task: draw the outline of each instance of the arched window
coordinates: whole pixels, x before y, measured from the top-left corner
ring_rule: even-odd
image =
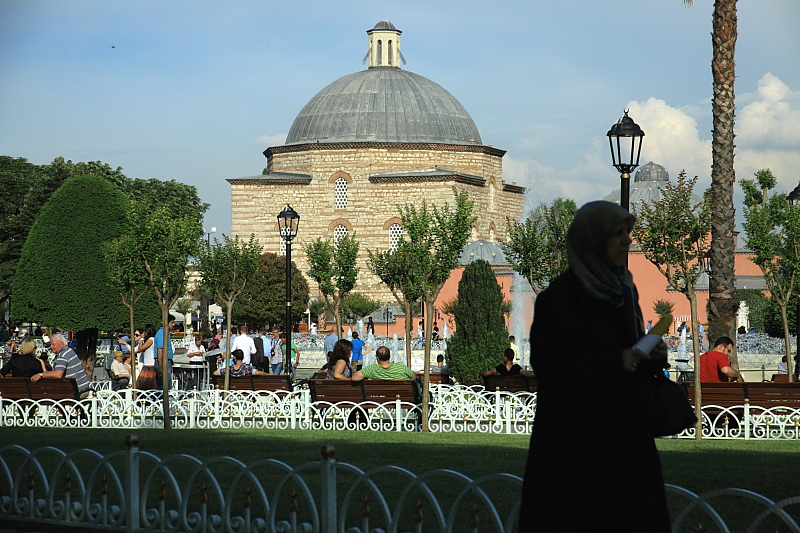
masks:
[[[334,209],[347,209],[348,191],[348,184],[345,178],[340,177],[336,180],[335,185],[335,196]]]
[[[338,224],[334,229],[334,245],[338,244],[339,240],[344,237],[347,236],[348,232],[347,227],[342,224]]]
[[[477,228],[473,226],[471,234],[471,241],[474,241],[478,239],[477,230]]]
[[[389,248],[391,252],[394,252],[398,247],[403,230],[400,224],[395,223],[390,227],[389,234]]]
[[[393,63],[393,45],[392,40],[388,41],[388,58],[387,63],[390,67]]]
[[[495,239],[494,228],[490,228],[489,233],[489,241],[493,243]]]
[[[381,65],[382,63],[382,41],[378,39],[377,46],[377,65]]]
[[[494,183],[491,183],[489,187],[489,210],[494,210],[495,206],[495,190]]]

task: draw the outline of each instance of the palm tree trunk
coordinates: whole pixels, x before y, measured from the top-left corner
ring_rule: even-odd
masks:
[[[713,53],[712,65],[713,85],[712,111],[713,115],[712,161],[713,217],[712,223],[711,260],[714,266],[714,274],[710,281],[708,310],[709,324],[709,338],[714,339],[723,336],[733,336],[735,324],[734,279],[734,243],[733,238],[735,210],[733,201],[734,167],[734,120],[735,98],[734,92],[735,66],[734,58],[737,35],[737,0],[716,0],[714,4],[712,39]],[[732,361],[733,365],[738,366],[738,361]]]

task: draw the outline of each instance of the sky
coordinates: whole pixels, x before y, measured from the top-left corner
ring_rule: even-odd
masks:
[[[297,113],[315,94],[339,77],[364,69],[368,30],[385,18],[402,31],[403,68],[433,80],[451,92],[471,114],[485,143],[504,150],[504,180],[529,187],[528,205],[563,195],[581,203],[602,198],[619,187],[619,175],[611,164],[606,132],[627,110],[645,132],[640,163],[652,160],[666,167],[673,179],[684,168],[703,190],[710,184],[711,148],[711,44],[712,0],[695,0],[690,8],[680,0],[434,1],[213,1],[1,0],[0,5],[0,153],[44,165],[59,156],[76,161],[102,161],[134,178],[175,180],[197,186],[201,199],[211,204],[203,225],[228,235],[230,228],[230,187],[225,178],[259,175],[266,164],[263,149],[283,143]],[[736,68],[736,180],[751,178],[756,170],[769,167],[778,178],[777,191],[791,192],[800,178],[800,0],[740,0]],[[741,222],[741,189],[736,187],[737,219]]]

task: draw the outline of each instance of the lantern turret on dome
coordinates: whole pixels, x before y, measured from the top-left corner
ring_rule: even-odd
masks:
[[[391,67],[400,68],[400,62],[406,63],[400,50],[400,36],[402,32],[394,27],[394,26],[389,20],[382,20],[375,25],[372,29],[367,30],[369,47],[365,62],[368,58],[369,64],[369,68],[384,67]]]

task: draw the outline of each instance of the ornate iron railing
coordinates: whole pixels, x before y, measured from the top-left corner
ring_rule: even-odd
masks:
[[[369,402],[312,402],[308,389],[291,392],[205,391],[173,391],[170,404],[172,426],[176,428],[309,429],[335,429],[398,431],[416,431],[420,430],[421,406],[397,400],[385,403]],[[0,426],[114,428],[158,428],[163,427],[161,391],[127,391],[95,390],[87,400],[2,400],[0,411]],[[436,385],[431,388],[429,427],[432,432],[462,432],[530,434],[536,412],[536,394],[487,391],[479,386],[471,387]],[[788,407],[762,407],[745,404],[726,408],[711,405],[703,408],[703,437],[718,439],[800,439],[800,409]],[[676,436],[683,438],[694,438],[694,427]]]
[[[30,451],[16,444],[0,448],[0,522],[11,525],[50,524],[66,531],[71,527],[96,530],[135,532],[153,531],[172,532],[378,533],[404,531],[484,531],[513,532],[521,506],[521,478],[508,474],[494,474],[474,480],[457,472],[442,469],[418,475],[394,465],[364,471],[353,465],[336,462],[332,446],[322,446],[322,460],[294,467],[270,458],[246,464],[229,456],[204,460],[181,454],[162,459],[139,449],[135,435],[128,436],[126,449],[105,455],[86,449],[67,452],[49,446]],[[666,485],[674,515],[673,531],[680,531],[684,524],[702,524],[702,530],[728,532],[733,525],[742,530],[754,531],[763,525],[781,525],[791,531],[800,531],[796,514],[790,515],[786,508],[800,503],[800,496],[775,502],[759,494],[740,489],[716,490],[699,495],[675,485]],[[747,516],[722,517],[737,505],[715,505],[724,497],[742,498],[756,504],[756,510]]]

